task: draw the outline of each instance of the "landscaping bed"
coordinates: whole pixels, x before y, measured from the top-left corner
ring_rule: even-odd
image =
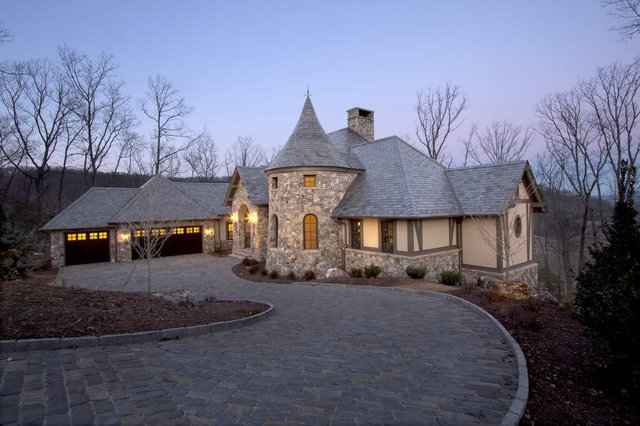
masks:
[[[242,318],[254,315],[268,309],[267,305],[250,301],[205,300],[192,305],[178,305],[141,292],[122,292],[100,291],[55,286],[47,284],[55,279],[55,275],[51,273],[44,273],[25,280],[0,282],[0,339],[20,339],[33,338],[93,336],[148,331],[205,324]]]

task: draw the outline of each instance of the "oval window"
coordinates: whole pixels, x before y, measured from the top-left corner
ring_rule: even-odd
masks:
[[[514,233],[516,238],[518,238],[521,236],[522,230],[522,221],[520,216],[518,214],[515,218],[514,225]]]

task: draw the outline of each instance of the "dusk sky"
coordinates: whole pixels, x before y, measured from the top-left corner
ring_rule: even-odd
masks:
[[[598,67],[617,61],[628,63],[640,54],[640,38],[625,42],[612,28],[616,22],[598,0],[472,1],[176,1],[0,0],[0,22],[12,34],[12,40],[0,47],[0,57],[6,59],[55,58],[57,48],[66,45],[95,57],[101,52],[112,53],[119,65],[118,74],[126,83],[126,91],[134,101],[143,96],[148,75],[160,74],[168,78],[195,109],[188,123],[196,130],[206,125],[220,147],[225,148],[239,135],[250,135],[266,148],[286,143],[301,110],[308,84],[316,111],[326,132],[346,127],[346,109],[357,106],[375,110],[376,137],[414,134],[416,90],[451,82],[460,85],[470,101],[463,126],[453,136],[448,150],[457,156],[462,152],[460,142],[471,124],[487,125],[494,120],[506,120],[524,126],[536,123],[535,106],[545,94],[571,89],[582,78],[590,78]],[[532,160],[543,144],[539,137],[528,156]]]

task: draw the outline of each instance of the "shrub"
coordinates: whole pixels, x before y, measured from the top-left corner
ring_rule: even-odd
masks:
[[[379,266],[371,264],[371,265],[365,267],[364,272],[365,276],[368,278],[375,278],[380,274],[381,270]]]
[[[260,262],[259,261],[252,258],[246,257],[242,260],[242,264],[245,266],[251,266],[256,265]]]
[[[460,273],[456,271],[450,270],[440,272],[439,281],[441,284],[453,286],[462,285],[462,277]]]
[[[287,275],[287,279],[291,280],[295,280],[296,278],[296,276],[294,272],[293,271],[289,271]]]
[[[580,320],[588,327],[592,341],[602,359],[601,365],[606,365],[611,375],[619,380],[620,386],[629,386],[632,393],[640,394],[640,334],[637,330],[640,326],[640,225],[636,222],[637,212],[634,206],[635,167],[623,163],[618,194],[619,198],[615,206],[611,224],[607,225],[605,232],[606,244],[598,243],[589,249],[592,261],[587,263],[577,278],[577,291],[575,299],[576,312]],[[624,180],[629,179],[626,186]]]
[[[353,278],[358,278],[362,277],[363,274],[361,269],[359,268],[351,268],[350,271],[349,275]]]
[[[268,272],[265,268],[261,268],[260,271],[260,272],[262,276],[266,276],[268,273]]]
[[[258,271],[258,267],[254,265],[252,265],[248,267],[248,272],[253,275],[254,274]]]
[[[270,278],[273,279],[277,279],[279,276],[279,274],[277,270],[271,270],[269,273]]]
[[[306,272],[305,270],[304,276],[305,280],[309,281],[315,279],[316,277],[316,273],[311,270],[307,270]]]
[[[424,278],[426,274],[426,270],[425,268],[417,267],[407,267],[406,270],[407,275],[413,279],[420,279]]]

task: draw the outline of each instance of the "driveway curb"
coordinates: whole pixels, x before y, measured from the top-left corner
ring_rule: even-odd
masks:
[[[268,309],[253,316],[227,321],[191,326],[142,332],[96,336],[88,336],[55,338],[0,340],[0,353],[35,351],[43,350],[72,349],[83,347],[109,346],[169,340],[218,332],[243,327],[264,320],[275,311],[275,306],[269,302],[248,300],[252,302],[268,305]]]

